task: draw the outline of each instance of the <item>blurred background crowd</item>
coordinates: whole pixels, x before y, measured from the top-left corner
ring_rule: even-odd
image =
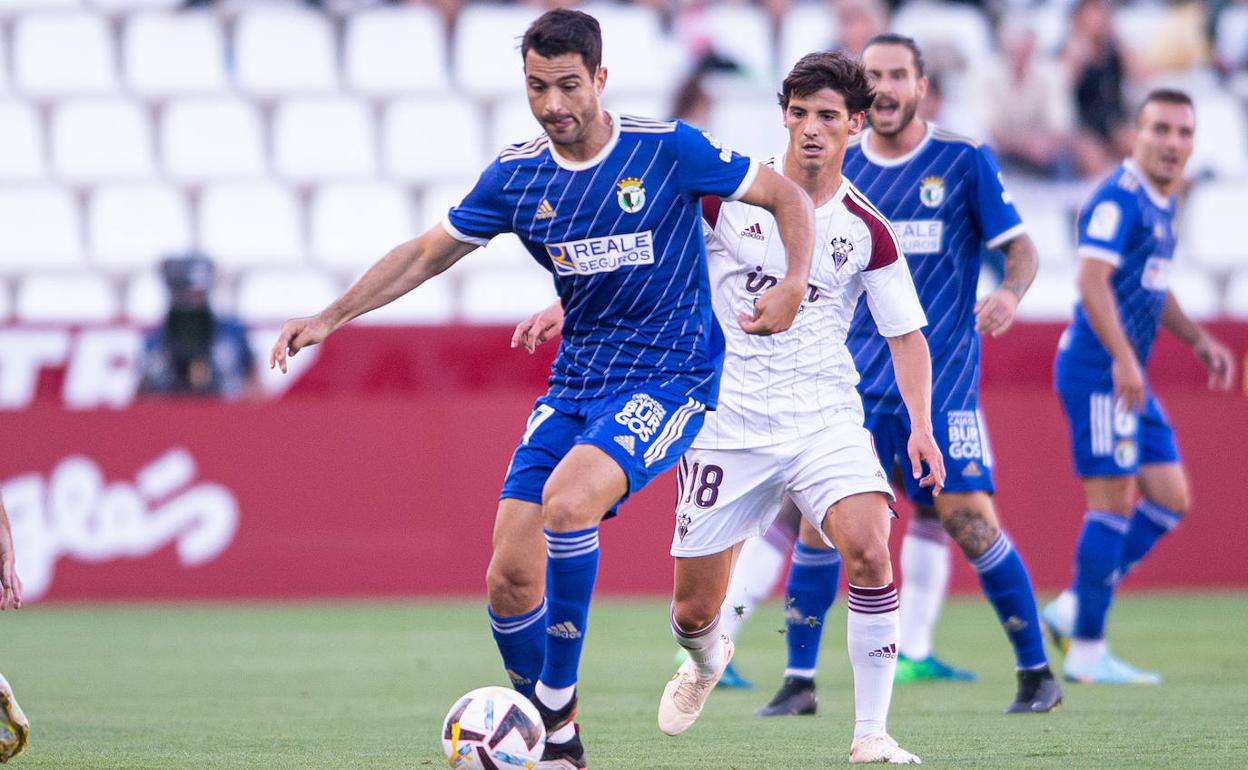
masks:
[[[566,0],[502,4],[436,0],[393,2],[353,0],[0,0],[0,325],[129,323],[158,327],[194,286],[196,308],[211,306],[252,326],[318,310],[392,245],[415,235],[446,213],[503,144],[529,139],[540,130],[527,111],[516,38],[539,12]],[[1248,250],[1235,225],[1248,211],[1248,3],[1243,0],[985,0],[978,2],[855,0],[728,2],[643,0],[580,5],[604,25],[608,108],[654,116],[678,116],[708,129],[739,151],[766,157],[780,151],[785,139],[773,93],[789,66],[810,49],[838,49],[855,55],[872,35],[890,29],[914,36],[925,49],[932,85],[921,113],[953,131],[986,141],[995,149],[1043,261],[1038,283],[1019,309],[1024,318],[1055,321],[1068,317],[1074,298],[1074,217],[1091,184],[1122,160],[1137,98],[1159,84],[1184,88],[1195,98],[1199,132],[1183,202],[1177,294],[1194,317],[1248,317]],[[367,319],[374,323],[507,323],[525,315],[552,297],[550,281],[512,238],[502,236],[452,269],[453,280],[436,281]],[[216,265],[209,273],[162,265],[162,258],[182,254],[203,254]],[[195,329],[190,314],[178,329]]]

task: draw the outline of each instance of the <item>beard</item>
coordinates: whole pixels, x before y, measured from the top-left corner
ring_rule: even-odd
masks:
[[[872,111],[868,111],[868,121],[875,132],[887,138],[891,138],[897,135],[906,128],[915,117],[917,111],[918,103],[916,99],[908,104],[898,103],[897,110],[897,119],[896,127],[890,130],[882,130],[872,116]]]

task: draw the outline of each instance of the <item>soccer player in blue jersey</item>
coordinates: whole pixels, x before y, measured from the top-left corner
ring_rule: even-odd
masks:
[[[383,257],[347,292],[317,316],[286,322],[272,351],[271,363],[285,367],[285,356],[320,341],[347,321],[414,289],[499,233],[515,232],[537,262],[551,272],[565,313],[563,337],[546,394],[537,401],[507,472],[495,521],[494,550],[487,575],[490,622],[507,671],[517,689],[531,696],[542,713],[548,734],[543,770],[586,767],[585,753],[575,727],[577,673],[598,561],[598,525],[618,504],[676,462],[699,430],[706,410],[715,406],[725,338],[712,313],[699,196],[714,195],[759,205],[775,215],[788,256],[787,274],[737,320],[746,332],[767,335],[789,327],[805,294],[813,244],[813,204],[795,183],[731,151],[688,124],[609,114],[599,104],[608,73],[601,65],[601,31],[594,17],[572,10],[553,10],[536,19],[520,43],[527,94],[533,114],[545,131],[538,139],[505,148],[442,223]]]
[[[1095,190],[1080,213],[1078,237],[1080,299],[1072,323],[1062,338],[1056,360],[1055,381],[1069,423],[1075,466],[1085,491],[1087,510],[1075,553],[1073,587],[1044,609],[1045,621],[1061,645],[1070,638],[1064,669],[1065,678],[1082,682],[1157,684],[1161,676],[1126,664],[1111,654],[1104,641],[1106,620],[1116,586],[1185,515],[1190,505],[1189,486],[1170,425],[1143,371],[1159,327],[1165,327],[1192,348],[1209,373],[1210,388],[1229,389],[1235,368],[1230,351],[1186,316],[1169,289],[1175,245],[1175,192],[1193,147],[1195,116],[1190,97],[1179,91],[1159,90],[1149,93],[1138,112],[1132,155]]]
[[[947,531],[969,560],[1015,651],[1018,687],[1008,713],[1046,712],[1060,703],[1061,689],[1049,669],[1031,581],[1022,560],[1001,528],[993,503],[992,459],[979,406],[979,334],[1002,335],[1013,323],[1016,307],[1034,277],[1039,259],[1002,182],[994,157],[986,147],[923,122],[915,113],[927,87],[922,54],[911,38],[888,33],[871,39],[863,53],[863,63],[876,88],[867,131],[847,151],[843,171],[894,225],[930,323],[926,331],[933,362],[933,424],[948,476],[939,497],[917,483],[921,470],[913,467],[905,448],[910,426],[889,356],[864,303],[860,303],[847,341],[858,368],[867,426],[884,463],[899,465],[907,496],[916,504],[917,514],[903,543],[898,681],[955,674],[931,656],[931,632],[942,601],[948,569],[944,540]],[[782,688],[759,716],[814,713],[814,675],[824,615],[835,594],[838,563],[817,557],[823,546],[811,527],[803,525],[786,589],[788,663]],[[982,246],[1004,249],[1007,267],[1001,288],[976,302]]]

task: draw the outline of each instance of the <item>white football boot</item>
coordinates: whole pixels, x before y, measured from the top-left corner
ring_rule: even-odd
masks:
[[[22,753],[26,748],[29,731],[29,723],[15,698],[11,687],[4,677],[0,674],[0,763],[4,763]]]
[[[852,743],[849,758],[851,764],[877,763],[896,764],[922,764],[921,758],[901,748],[895,740],[885,733],[878,733],[861,738],[856,738]]]
[[[711,692],[718,682],[734,653],[734,644],[728,636],[720,635],[723,647],[723,663],[714,675],[704,678],[699,676],[696,666],[692,660],[686,660],[665,687],[660,702],[658,714],[658,725],[665,734],[673,736],[683,733],[697,720]]]

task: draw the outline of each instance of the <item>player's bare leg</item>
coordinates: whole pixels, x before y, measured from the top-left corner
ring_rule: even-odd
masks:
[[[951,666],[935,656],[933,650],[934,630],[942,609],[951,573],[948,544],[950,539],[934,506],[917,503],[901,545],[899,565],[904,578],[900,591],[900,599],[902,607],[897,682],[932,680],[974,681],[978,676],[972,671]],[[899,475],[894,476],[895,489],[904,488]]]
[[[850,755],[851,763],[919,764],[919,758],[901,748],[887,733],[886,724],[892,693],[896,664],[897,639],[899,631],[898,603],[888,546],[890,522],[887,498],[882,493],[870,492],[850,496],[834,504],[824,517],[823,528],[840,553],[848,585],[848,653],[854,674],[855,726]]]
[[[1024,564],[1009,539],[1001,530],[991,497],[985,492],[954,493],[945,492],[935,498],[935,506],[947,531],[976,571],[985,595],[995,610],[1015,653],[1018,682],[1016,697],[1006,709],[1007,713],[1040,713],[1048,711],[1061,703],[1061,689],[1052,675],[1044,648],[1042,631],[1033,588]]]
[[[679,645],[689,652],[689,656],[665,687],[658,710],[658,723],[661,730],[668,735],[679,735],[693,725],[733,654],[733,641],[720,630],[720,609],[726,595],[735,557],[740,548],[740,544],[732,548],[709,556],[677,558],[675,566],[673,600],[670,617],[673,636]]]
[[[538,767],[542,770],[572,770],[586,766],[585,756],[574,721],[578,705],[575,690],[590,602],[598,569],[598,525],[608,510],[626,494],[629,484],[622,468],[602,450],[586,443],[574,446],[552,472],[543,491],[542,522],[546,551],[546,582],[547,606],[545,656],[534,699],[547,728],[547,748]]]

